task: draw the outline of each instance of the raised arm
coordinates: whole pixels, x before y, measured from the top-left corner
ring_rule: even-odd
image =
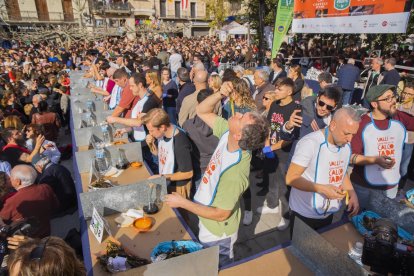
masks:
[[[214,109],[217,103],[220,102],[223,97],[228,97],[230,93],[233,89],[232,83],[230,82],[224,82],[219,92],[212,95],[207,98],[203,101],[196,107],[196,111],[199,118],[203,120],[206,124],[212,128],[213,128],[214,123],[218,115],[214,113]]]

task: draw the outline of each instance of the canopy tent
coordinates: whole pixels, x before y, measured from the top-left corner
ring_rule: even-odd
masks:
[[[219,31],[223,31],[225,32],[229,35],[247,35],[248,33],[248,28],[234,21],[225,26]]]

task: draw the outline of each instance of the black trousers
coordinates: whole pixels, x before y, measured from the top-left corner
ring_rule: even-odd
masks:
[[[290,216],[290,234],[292,239],[293,234],[294,222],[296,216],[300,219],[310,227],[315,230],[322,228],[331,224],[333,220],[333,214],[330,215],[326,218],[322,219],[318,219],[308,218],[303,216],[292,210],[291,209]]]

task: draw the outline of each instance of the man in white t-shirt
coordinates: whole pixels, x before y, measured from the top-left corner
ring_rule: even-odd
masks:
[[[171,76],[174,81],[176,81],[177,74],[177,70],[181,67],[182,67],[183,59],[181,55],[173,48],[171,51],[171,55],[169,58],[169,64],[171,72]]]
[[[332,224],[333,214],[340,209],[342,199],[348,194],[347,204],[350,215],[356,215],[359,209],[359,205],[357,196],[350,181],[347,170],[352,151],[349,143],[357,132],[359,127],[360,117],[355,110],[350,107],[345,107],[338,110],[333,117],[328,127],[311,133],[303,137],[298,143],[286,176],[286,184],[292,187],[289,202],[291,210],[290,220],[291,234],[293,233],[294,221],[295,216],[299,218],[315,230]]]

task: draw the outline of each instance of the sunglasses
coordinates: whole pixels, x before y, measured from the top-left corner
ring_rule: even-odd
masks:
[[[326,105],[327,110],[330,111],[332,111],[337,107],[329,105],[324,102],[320,100],[318,100],[318,104],[320,107],[324,107]]]
[[[271,99],[265,96],[263,96],[263,100],[269,100]]]
[[[50,238],[49,236],[46,240],[32,250],[30,254],[30,260],[35,261],[40,261],[42,258],[43,257],[46,246]]]

